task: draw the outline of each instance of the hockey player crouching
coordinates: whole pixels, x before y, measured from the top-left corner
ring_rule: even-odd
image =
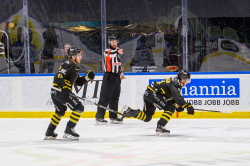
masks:
[[[59,135],[54,132],[61,119],[65,114],[68,106],[72,111],[70,118],[67,124],[63,138],[75,139],[79,139],[79,135],[75,132],[74,128],[78,122],[83,111],[84,111],[84,107],[80,101],[76,98],[70,95],[72,92],[72,85],[75,84],[79,86],[82,86],[89,81],[94,80],[95,75],[90,69],[84,77],[80,77],[78,71],[79,73],[79,67],[76,65],[80,63],[82,57],[82,53],[80,48],[72,47],[68,49],[68,54],[64,60],[58,71],[54,77],[53,86],[51,90],[51,96],[53,103],[55,107],[55,113],[52,117],[45,136],[45,140],[51,139],[55,139]]]
[[[134,110],[130,108],[123,112],[123,116],[126,117],[133,117],[141,120],[145,122],[149,122],[154,114],[156,109],[156,107],[161,110],[165,110],[158,122],[156,130],[156,134],[160,135],[169,134],[170,132],[171,131],[165,129],[164,127],[169,121],[172,115],[175,111],[179,112],[184,111],[184,108],[187,108],[187,114],[193,115],[194,114],[194,110],[193,106],[189,103],[186,102],[183,97],[180,93],[182,89],[182,87],[187,85],[190,82],[191,78],[190,74],[186,71],[182,70],[178,73],[178,77],[169,78],[165,79],[160,82],[155,81],[155,82],[150,85],[147,86],[147,89],[144,94],[144,107],[142,112],[140,109]]]

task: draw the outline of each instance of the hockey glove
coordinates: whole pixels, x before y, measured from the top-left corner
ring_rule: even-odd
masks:
[[[93,73],[90,69],[85,76],[85,79],[88,81],[92,81],[95,77],[94,71]]]
[[[193,106],[189,103],[188,102],[187,109],[187,114],[193,115],[194,114],[194,110]]]
[[[185,111],[184,110],[184,108],[180,107],[176,107],[176,111],[179,112]]]

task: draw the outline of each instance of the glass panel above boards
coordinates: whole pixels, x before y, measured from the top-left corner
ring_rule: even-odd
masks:
[[[25,73],[25,66],[22,64],[17,62],[23,61],[22,62],[24,61],[24,55],[22,54],[24,49],[23,40],[23,31],[22,27],[24,26],[23,7],[23,2],[21,1],[16,0],[8,1],[1,0],[0,3],[0,37],[0,74],[8,74]]]
[[[235,1],[228,1],[224,0],[219,3],[215,0],[207,1],[193,0],[188,2],[189,38],[189,71],[196,71],[204,72],[209,71],[250,71],[250,33],[249,29],[250,25],[250,1],[243,0]]]
[[[182,52],[181,33],[179,27],[179,22],[176,22],[182,13],[182,7],[181,0],[173,1],[175,0],[144,0],[143,2],[140,0],[121,1],[110,0],[106,0],[107,4],[107,36],[114,34],[119,38],[118,48],[124,49],[124,53],[121,57],[122,63],[125,72],[157,72],[176,71],[178,67],[181,67]],[[170,55],[169,57],[170,50],[173,50]]]
[[[101,6],[99,1],[77,0],[58,0],[54,1],[44,0],[39,0],[35,1],[29,1],[29,26],[33,34],[33,40],[32,44],[36,47],[39,58],[34,64],[36,69],[36,73],[53,73],[57,72],[67,53],[67,49],[74,46],[80,48],[83,54],[80,66],[80,72],[83,73],[90,69],[96,72],[101,72],[101,41],[100,34],[101,24],[100,20],[101,16],[100,11]]]

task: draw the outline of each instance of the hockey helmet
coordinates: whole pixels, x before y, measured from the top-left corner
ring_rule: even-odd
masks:
[[[182,79],[186,81],[189,80],[190,83],[191,81],[191,76],[189,72],[185,70],[180,70],[178,73],[178,79],[181,80],[182,80]]]
[[[108,43],[111,44],[109,43],[113,40],[117,40],[118,43],[118,40],[116,36],[117,35],[112,34],[108,36]]]
[[[67,56],[66,56],[68,59],[72,59],[72,56],[76,56],[77,54],[82,53],[81,49],[80,49],[76,47],[70,47],[67,52]]]

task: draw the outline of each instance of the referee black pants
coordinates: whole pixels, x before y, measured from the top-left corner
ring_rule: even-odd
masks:
[[[120,94],[121,86],[121,82],[120,75],[118,74],[108,73],[106,72],[103,77],[103,80],[101,88],[100,97],[98,104],[106,107],[109,106],[109,108],[113,110],[118,111],[118,105]],[[106,111],[107,110],[99,107],[97,109],[96,118],[104,118],[104,116]],[[117,114],[112,112],[109,112],[109,118],[117,118]]]

